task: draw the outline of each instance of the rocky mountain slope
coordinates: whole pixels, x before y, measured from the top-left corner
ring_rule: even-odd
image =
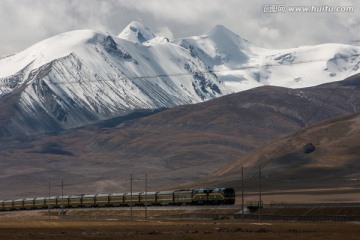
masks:
[[[0,111],[1,136],[30,134],[36,132],[51,132],[83,126],[126,115],[138,110],[168,108],[180,105],[198,103],[231,93],[265,85],[299,88],[337,81],[359,72],[359,45],[325,44],[314,46],[306,46],[290,49],[269,49],[259,48],[222,26],[217,26],[200,36],[177,39],[170,43],[167,38],[154,35],[149,28],[138,22],[132,22],[117,36],[111,34],[90,30],[81,30],[64,33],[42,41],[19,53],[0,58],[0,107],[7,111]]]
[[[291,89],[267,86],[229,95],[199,104],[181,106],[133,119],[120,119],[104,122],[100,125],[96,125],[49,134],[37,135],[20,138],[3,138],[0,143],[0,152],[2,159],[0,164],[1,188],[10,195],[19,196],[40,195],[39,186],[49,181],[58,184],[63,179],[70,185],[67,190],[67,194],[84,193],[129,191],[129,174],[133,173],[137,178],[142,178],[145,173],[149,173],[149,189],[156,190],[190,182],[205,186],[204,182],[196,182],[202,178],[207,178],[208,174],[215,171],[217,180],[206,184],[219,185],[232,185],[239,177],[239,171],[231,172],[231,167],[221,170],[225,164],[235,164],[249,153],[307,125],[314,124],[331,118],[355,113],[360,103],[360,90],[357,77],[346,81],[304,89]],[[311,140],[306,140],[295,146],[293,151],[301,151],[302,147]],[[134,191],[143,191],[143,184],[140,180],[134,187]],[[284,171],[279,165],[272,173],[281,171],[291,174],[285,164]],[[293,166],[300,169],[302,162],[298,161]],[[254,162],[253,167],[255,173],[258,165]],[[275,149],[283,150],[282,146]],[[314,142],[317,148],[318,143]]]
[[[360,164],[359,159],[360,153],[358,145],[360,138],[359,124],[360,120],[359,113],[327,121],[304,129],[282,138],[255,151],[232,162],[193,184],[206,186],[219,185],[232,186],[241,191],[241,168],[244,167],[244,182],[248,196],[252,195],[253,200],[258,200],[259,188],[259,168],[261,168],[263,198],[268,202],[275,199],[284,202],[300,202],[309,197],[301,198],[305,195],[311,196],[312,201],[331,202],[356,202],[359,196],[360,178]],[[309,151],[309,145],[314,146]]]
[[[118,37],[105,33],[88,30],[83,30],[64,33],[38,43],[19,53],[0,59],[0,102],[8,102],[10,98],[14,100],[8,108],[13,108],[10,115],[2,114],[3,123],[1,127],[4,135],[27,134],[36,131],[53,131],[72,128],[127,114],[138,109],[154,109],[201,102],[226,94],[230,92],[217,78],[214,74],[208,72],[202,61],[194,57],[185,49],[160,38],[155,37],[146,27],[139,23],[133,21]]]

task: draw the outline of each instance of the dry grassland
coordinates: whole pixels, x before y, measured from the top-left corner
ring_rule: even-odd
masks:
[[[299,240],[318,239],[339,240],[337,239],[358,240],[360,235],[360,223],[304,222],[267,222],[231,221],[227,220],[219,221],[211,220],[151,221],[80,221],[38,220],[36,221],[0,221],[0,239],[25,240],[53,239],[64,240],[127,239],[151,240],[154,239],[185,239],[189,240],[196,239],[203,240],[233,239],[245,239],[249,240],[262,239],[274,240],[285,239]]]
[[[149,240],[170,240],[174,239],[197,240],[241,239],[252,240],[258,239],[273,240],[289,239],[294,240],[318,240],[322,239],[333,240],[345,239],[350,240],[358,240],[360,235],[360,222],[290,222],[245,220],[197,220],[193,219],[179,220],[140,220],[136,217],[134,221],[126,220],[57,220],[58,210],[52,210],[50,216],[52,220],[46,220],[48,211],[43,210],[39,211],[0,212],[0,240],[46,240],[50,239],[59,240],[109,240],[116,239]],[[306,215],[360,215],[360,207],[347,207],[341,208],[327,207],[314,209],[302,208],[266,208],[262,210],[263,214]],[[162,210],[149,210],[148,215],[177,214],[189,212],[208,213],[234,214],[237,209],[201,209],[193,210],[166,209]],[[71,215],[129,215],[129,209],[74,209],[67,212]],[[144,210],[133,210],[133,216],[142,218]]]

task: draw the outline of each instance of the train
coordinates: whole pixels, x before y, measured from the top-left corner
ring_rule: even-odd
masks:
[[[233,188],[225,187],[220,188],[212,188],[214,189],[204,188],[170,191],[148,192],[118,193],[85,195],[86,194],[77,195],[29,198],[24,198],[13,200],[0,200],[0,211],[21,210],[47,209],[50,208],[71,208],[94,207],[113,207],[146,206],[170,206],[193,205],[233,205],[235,202],[235,192]]]

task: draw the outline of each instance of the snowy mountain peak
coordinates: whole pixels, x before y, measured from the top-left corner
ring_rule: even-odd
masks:
[[[214,42],[217,45],[219,50],[230,55],[233,50],[244,49],[248,49],[250,44],[247,40],[241,37],[222,25],[216,25],[215,27],[206,32],[202,37],[207,38]]]
[[[149,28],[144,25],[141,23],[136,21],[132,21],[118,36],[120,38],[137,43],[143,44],[141,43],[146,42],[156,37]]]
[[[236,34],[224,26],[222,25],[216,25],[215,27],[207,31],[204,35],[208,35],[211,38],[216,39],[221,38],[230,39],[237,42],[239,41],[245,43],[243,44],[248,44],[249,42],[245,39]]]
[[[340,80],[360,72],[360,68],[358,64],[360,60],[360,41],[354,41],[348,44],[325,44],[287,49],[267,49],[255,46],[246,40],[220,24],[213,28],[202,35],[178,39],[173,42],[185,48],[193,55],[200,59],[206,64],[208,68],[215,72],[217,76],[226,86],[230,87],[235,91],[241,91],[265,85],[272,85],[293,88],[299,88],[313,86]]]
[[[121,116],[138,109],[152,109],[173,107],[178,105],[198,103],[218,97],[231,92],[223,83],[218,80],[216,75],[210,72],[201,60],[193,56],[185,49],[174,44],[168,44],[165,38],[155,37],[148,28],[137,22],[132,22],[121,35],[128,37],[124,39],[105,33],[88,30],[73,31],[61,34],[37,43],[23,51],[8,57],[0,59],[0,97],[16,99],[10,114],[6,116],[6,123],[0,126],[0,134],[11,135],[31,133],[35,131],[54,131],[82,126],[108,119]],[[2,112],[0,112],[0,119],[3,119]]]
[[[202,35],[179,39],[170,44],[166,38],[156,36],[145,26],[138,22],[131,22],[118,37],[107,33],[89,30],[74,31],[61,34],[37,43],[23,51],[7,57],[0,58],[0,97],[18,99],[7,124],[3,127],[6,134],[21,133],[30,133],[37,130],[46,131],[72,128],[123,115],[136,109],[153,109],[202,102],[236,91],[240,91],[263,85],[272,85],[296,88],[316,85],[328,82],[337,81],[360,72],[360,46],[340,44],[326,44],[288,49],[266,49],[253,46],[247,41],[223,26],[219,25]]]
[[[222,69],[214,69],[217,70],[223,70],[237,68],[241,66],[247,62],[251,54],[250,49],[250,43],[222,25],[218,25],[213,28],[204,34],[200,36],[196,36],[185,38],[178,39],[173,42],[189,50],[191,54],[199,58],[204,61],[209,68],[214,68],[219,67]]]
[[[18,72],[31,64],[33,69],[37,68],[52,61],[66,56],[71,53],[76,52],[84,48],[85,45],[90,44],[96,44],[102,37],[103,39],[103,34],[99,32],[91,30],[77,30],[75,31],[66,32],[44,40],[33,45],[23,51],[5,58],[0,59],[0,78],[1,78],[16,74]]]

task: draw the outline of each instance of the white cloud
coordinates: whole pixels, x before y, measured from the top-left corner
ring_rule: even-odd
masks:
[[[107,12],[106,5],[100,3],[95,6],[81,6],[81,2],[85,3],[86,1],[29,1],[12,1],[2,0],[0,3],[0,23],[1,35],[0,42],[1,46],[0,53],[11,53],[8,51],[18,51],[23,49],[31,44],[41,40],[60,33],[66,31],[82,28],[105,29],[106,27],[101,16],[101,12]]]
[[[347,42],[360,39],[360,2],[353,0],[341,1],[317,0],[316,5],[354,6],[354,13],[262,13],[262,5],[267,4],[286,4],[286,6],[297,5],[314,5],[315,1],[307,0],[298,1],[292,0],[255,0],[249,1],[243,0],[138,0],[6,0],[0,0],[0,55],[13,53],[22,50],[34,43],[65,31],[88,28],[98,30],[108,31],[116,35],[132,20],[141,21],[155,32],[166,35],[170,38],[175,38],[201,34],[218,24],[222,24],[239,35],[260,46],[277,48],[294,47],[300,45],[318,44],[325,42]]]
[[[123,7],[140,12],[150,14],[156,19],[163,20],[168,20],[184,24],[192,24],[201,21],[204,16],[211,14],[216,14],[220,7],[220,1],[192,0],[179,1],[165,0],[134,0],[130,1],[124,0],[119,1],[122,7]]]

